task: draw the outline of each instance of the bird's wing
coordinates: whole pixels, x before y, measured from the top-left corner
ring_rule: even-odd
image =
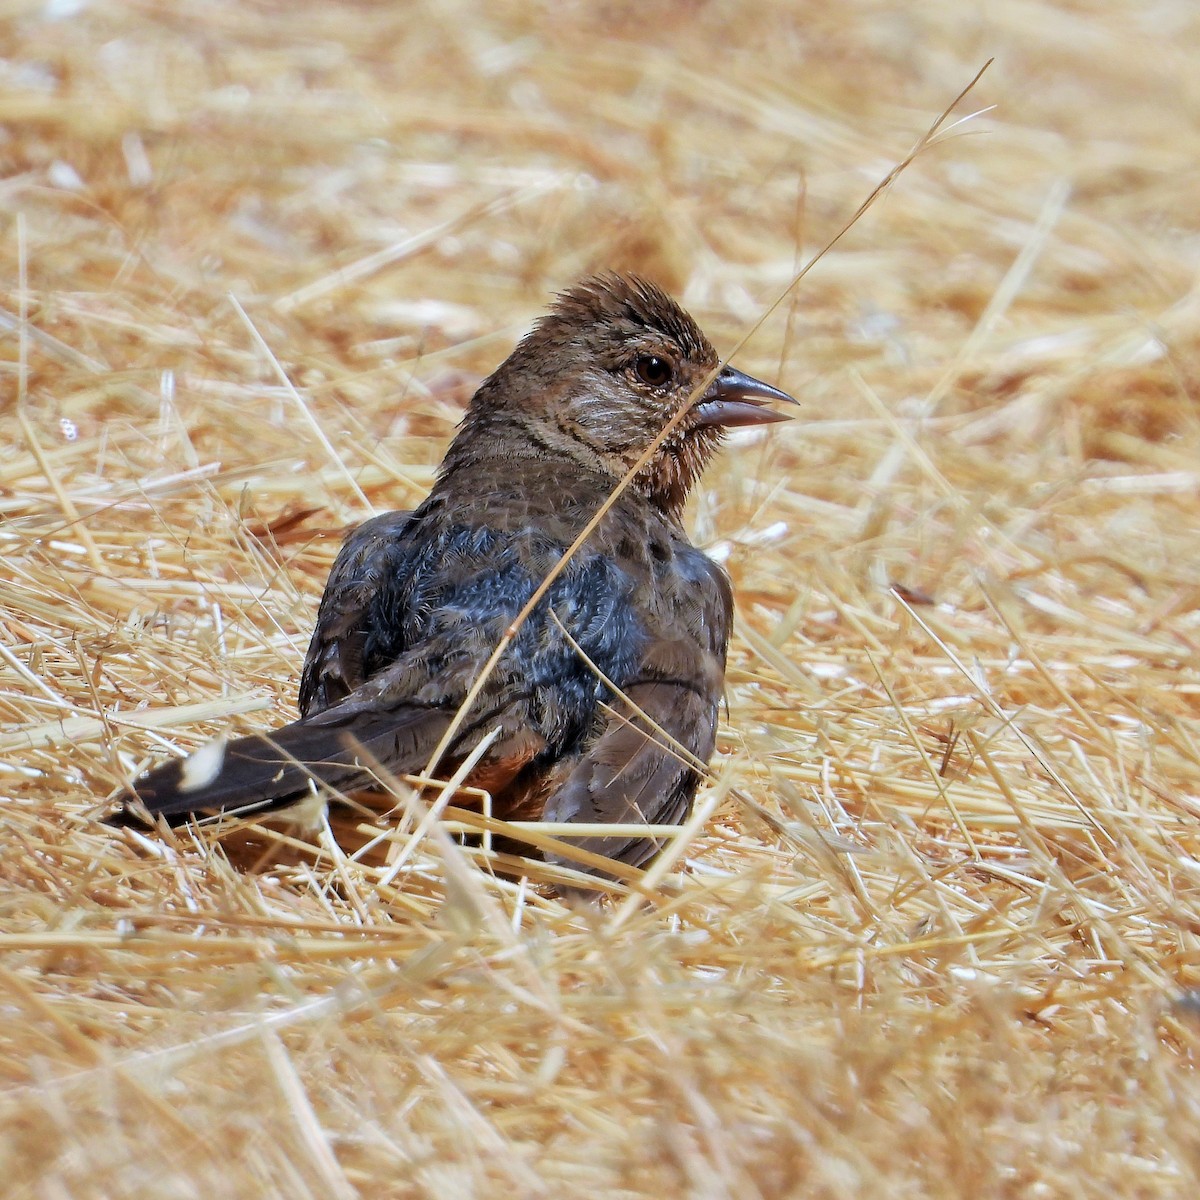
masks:
[[[677,638],[659,636],[645,647],[636,674],[612,703],[606,725],[560,785],[550,793],[543,816],[546,821],[582,824],[677,824],[687,816],[703,772],[713,752],[732,611],[732,595],[725,573],[696,551],[680,567],[694,589],[680,599],[676,612]],[[662,847],[654,838],[626,833],[570,840],[576,847],[637,866],[645,865]]]
[[[308,716],[335,705],[366,681],[365,654],[371,615],[370,608],[386,575],[396,569],[404,536],[411,524],[412,512],[394,511],[375,516],[354,530],[346,539],[333,565],[320,605],[316,624],[303,667],[299,691],[299,706],[302,716]]]
[[[532,577],[509,555],[496,563],[493,542],[462,529],[423,548],[424,556],[445,563],[448,569],[412,571],[417,578],[411,606],[425,612],[416,634],[406,633],[401,615],[389,609],[397,581],[388,572],[408,572],[412,557],[407,514],[393,513],[373,520],[355,532],[341,552],[325,595],[304,676],[301,719],[273,732],[204,746],[187,758],[164,763],[133,783],[123,800],[138,799],[151,814],[179,820],[194,812],[275,809],[305,797],[314,784],[345,790],[373,786],[375,764],[394,775],[423,771],[505,627],[533,588]],[[546,739],[530,728],[530,683],[524,677],[525,656],[516,656],[499,671],[446,750],[444,765],[452,766],[491,730],[499,731],[483,762],[498,789],[546,747]],[[540,663],[535,655],[528,663],[536,675]],[[398,645],[410,635],[416,644]]]

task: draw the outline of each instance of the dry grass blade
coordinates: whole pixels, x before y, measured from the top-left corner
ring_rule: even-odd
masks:
[[[37,1197],[294,1196],[838,1197],[1180,1196],[1199,1190],[1200,882],[1200,314],[1196,190],[1200,24],[1188,0],[1145,6],[1038,0],[993,6],[796,3],[527,6],[180,3],[171,6],[50,3],[12,6],[0,66],[4,295],[0,297],[0,996],[0,1132],[8,1195]],[[339,804],[310,829],[256,820],[121,838],[97,824],[106,797],[151,760],[286,721],[317,600],[345,527],[370,511],[418,503],[470,394],[556,289],[598,268],[639,269],[676,293],[717,343],[803,400],[791,426],[736,435],[699,490],[688,528],[732,575],[738,612],[718,754],[694,815],[648,872],[627,869],[598,902],[563,899],[587,874],[539,860],[594,831],[497,820],[430,779],[382,780],[402,801],[392,814]],[[994,54],[963,119],[947,113],[905,154],[953,85]]]

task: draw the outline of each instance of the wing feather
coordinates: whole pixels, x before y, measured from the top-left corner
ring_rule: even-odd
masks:
[[[380,591],[384,580],[396,569],[399,549],[414,515],[404,510],[380,514],[355,529],[346,539],[334,563],[321,601],[316,624],[302,671],[299,693],[299,709],[304,717],[335,705],[357,689],[367,679],[366,647],[371,628],[372,605]]]
[[[676,824],[686,819],[714,746],[733,608],[732,590],[723,569],[689,545],[676,554],[677,576],[682,585],[672,606],[669,627],[647,642],[638,666],[600,732],[561,784],[549,795],[543,819],[567,823]],[[649,862],[662,847],[656,838],[624,835],[571,840],[585,850],[639,867]]]

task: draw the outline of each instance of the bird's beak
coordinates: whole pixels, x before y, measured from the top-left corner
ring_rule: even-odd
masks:
[[[791,420],[791,415],[765,406],[772,401],[796,405],[797,401],[785,392],[729,366],[724,366],[693,409],[698,425],[704,427],[728,427],[749,426]]]

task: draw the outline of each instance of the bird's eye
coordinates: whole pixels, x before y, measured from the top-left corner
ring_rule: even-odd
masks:
[[[635,364],[635,368],[638,378],[644,383],[652,387],[661,387],[670,381],[673,376],[673,366],[667,359],[654,355],[646,355],[638,358]]]

